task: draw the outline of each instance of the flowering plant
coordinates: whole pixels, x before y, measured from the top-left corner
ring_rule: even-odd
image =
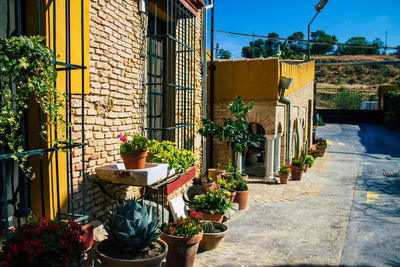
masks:
[[[229,192],[223,189],[218,189],[215,187],[211,187],[209,191],[205,194],[199,195],[194,197],[193,204],[192,202],[190,206],[195,207],[197,211],[204,210],[208,210],[213,214],[217,212],[221,214],[224,214],[228,208],[232,208],[233,204],[227,199],[230,195],[230,193]]]
[[[304,162],[299,158],[300,159],[293,158],[292,161],[291,165],[289,166],[294,167],[292,166],[299,167],[304,167]]]
[[[288,174],[290,171],[290,164],[288,163],[286,163],[286,165],[281,166],[279,172],[279,173],[284,174]]]
[[[160,228],[163,233],[170,235],[185,237],[192,237],[198,234],[202,231],[200,220],[201,219],[199,213],[195,212],[191,212],[190,217],[186,217],[186,218],[181,217],[174,222],[170,223],[166,223],[162,224]]]
[[[320,152],[319,152],[313,148],[311,148],[308,150],[308,154],[314,157],[314,159],[318,157],[321,157],[322,156]]]
[[[327,143],[325,139],[321,138],[315,140],[316,144],[316,145],[321,146],[327,146]]]
[[[10,233],[9,237],[4,242],[4,250],[2,256],[4,260],[4,266],[77,266],[81,261],[83,250],[83,245],[80,238],[84,233],[80,224],[73,221],[65,221],[51,220],[47,218],[30,218],[28,221],[15,231]]]
[[[125,155],[134,153],[134,154],[143,152],[147,151],[149,144],[147,138],[139,134],[134,135],[125,133],[125,134],[120,133],[117,137],[123,142],[120,147],[120,153],[122,156]]]

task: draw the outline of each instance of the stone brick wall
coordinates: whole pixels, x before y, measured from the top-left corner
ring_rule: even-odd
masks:
[[[146,67],[146,46],[147,19],[146,15],[138,12],[137,1],[125,0],[90,0],[90,92],[84,97],[85,105],[84,111],[85,117],[85,142],[89,143],[85,150],[85,171],[87,179],[86,187],[86,203],[88,212],[92,219],[103,220],[107,208],[113,208],[116,204],[100,188],[95,182],[95,167],[122,162],[119,153],[120,140],[116,136],[121,132],[132,132],[144,134],[146,107],[146,91],[145,87]],[[202,114],[202,89],[203,85],[202,74],[201,39],[201,16],[196,17],[196,57],[195,82],[196,90],[195,105],[196,123],[200,122],[200,114]],[[73,163],[74,191],[78,193],[75,205],[81,208],[83,204],[82,197],[82,180],[78,178],[82,170],[81,149],[75,149],[73,156]],[[140,189],[136,187],[104,185],[104,189],[116,198],[136,196],[140,194]],[[74,113],[73,122],[80,123],[82,113],[80,100],[77,96],[73,101]],[[195,153],[198,158],[198,168],[201,161],[201,137],[196,134]],[[80,126],[74,126],[73,139],[80,141],[81,130]]]

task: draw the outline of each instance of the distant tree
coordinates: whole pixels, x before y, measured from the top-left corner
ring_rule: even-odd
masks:
[[[330,53],[334,51],[334,45],[329,45],[335,43],[338,41],[336,36],[334,35],[330,35],[321,30],[317,30],[319,31],[313,32],[311,34],[311,40],[316,42],[320,42],[327,43],[329,44],[312,44],[311,49],[311,53],[314,55],[324,55]]]
[[[228,50],[220,48],[219,47],[216,51],[216,58],[219,59],[230,59],[232,55],[232,53]]]
[[[247,58],[254,58],[265,57],[265,44],[264,40],[260,39],[257,39],[257,40],[249,42],[249,46],[243,47],[242,48],[242,57]]]
[[[263,39],[257,39],[257,40],[249,42],[249,46],[246,46],[242,48],[242,57],[247,58],[256,58],[265,57],[263,58],[269,57],[276,56],[279,50],[279,45],[282,43],[278,40],[272,40],[268,39],[264,41]],[[273,32],[268,34],[267,37],[272,38],[278,38],[279,34]]]
[[[358,46],[368,46],[369,44],[366,38],[364,37],[352,37],[348,39],[348,40],[345,44],[349,46],[343,46],[338,48],[338,53],[342,55],[359,55],[366,54],[368,48],[360,47]],[[357,46],[358,47],[353,47],[353,46]]]
[[[294,55],[300,55],[306,53],[306,46],[304,43],[300,42],[293,41],[289,41],[288,43],[290,48],[293,52]],[[290,40],[303,40],[304,38],[304,33],[300,31],[296,32],[295,32],[287,38]]]
[[[380,53],[380,48],[383,47],[384,47],[384,43],[381,39],[377,38],[375,40],[369,43],[369,46],[373,46],[375,48],[368,48],[366,52],[366,54],[373,55],[379,55]]]
[[[289,46],[287,41],[284,42],[279,45],[279,49],[277,55],[280,59],[293,59],[294,57],[294,53]]]

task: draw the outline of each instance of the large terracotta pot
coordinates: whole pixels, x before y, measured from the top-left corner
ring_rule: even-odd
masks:
[[[243,210],[246,209],[247,205],[248,197],[249,190],[245,190],[247,191],[236,191],[236,196],[235,194],[234,202],[239,204],[239,210]]]
[[[126,169],[143,169],[145,166],[146,159],[147,155],[147,151],[144,151],[146,152],[127,154],[128,155],[121,155],[121,159],[122,158]]]
[[[301,180],[303,171],[304,171],[304,165],[303,167],[295,166],[291,166],[291,176],[292,180]]]
[[[200,215],[202,219],[202,220],[206,220],[211,221],[222,223],[224,216],[223,214],[217,212],[213,214],[208,210],[202,210],[201,212],[200,210]]]
[[[288,180],[289,173],[279,173],[280,183],[283,184],[287,184]]]
[[[222,232],[214,233],[203,233],[203,237],[199,244],[200,249],[205,250],[211,250],[217,247],[218,244],[222,239],[228,232],[229,231],[229,227],[224,224],[216,222],[212,222],[214,228],[220,229],[221,231]]]
[[[96,249],[96,253],[98,258],[101,262],[101,267],[132,267],[136,266],[147,267],[159,267],[166,256],[168,251],[168,247],[167,243],[161,240],[160,239],[156,240],[164,249],[163,253],[151,258],[144,259],[130,260],[125,260],[112,257],[108,255],[106,250],[102,248],[105,242],[111,242],[107,239],[100,242]]]
[[[168,245],[168,249],[166,265],[168,267],[189,267],[193,266],[195,259],[196,254],[198,250],[199,244],[203,236],[203,232],[202,232],[195,236],[190,238],[181,237],[170,235],[164,234],[166,233],[161,232],[161,239],[165,241]]]
[[[322,146],[317,144],[316,146],[316,150],[321,154],[321,158],[323,156],[327,148],[327,146]]]
[[[221,175],[227,171],[223,169],[219,169],[213,168],[212,169],[208,169],[208,177],[214,180],[215,181],[217,180],[217,176]]]

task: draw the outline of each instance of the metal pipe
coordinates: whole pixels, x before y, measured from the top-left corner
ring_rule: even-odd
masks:
[[[210,58],[211,56],[210,63],[210,72],[211,70],[210,79],[210,118],[213,122],[214,118],[214,73],[215,69],[214,60],[214,8],[215,10],[214,6],[211,11],[211,53]],[[210,165],[212,168],[213,164],[213,137],[211,137],[210,140]]]
[[[307,59],[310,60],[310,26],[312,22],[313,22],[317,15],[318,15],[319,11],[318,10],[308,25],[307,30],[308,37],[307,46],[308,54]]]
[[[287,142],[286,149],[286,162],[289,163],[290,163],[289,155],[290,147],[290,133],[291,115],[291,101],[287,98],[284,95],[284,90],[282,90],[282,93],[279,101],[287,105],[288,110],[288,114],[287,131],[287,137],[286,144]]]

